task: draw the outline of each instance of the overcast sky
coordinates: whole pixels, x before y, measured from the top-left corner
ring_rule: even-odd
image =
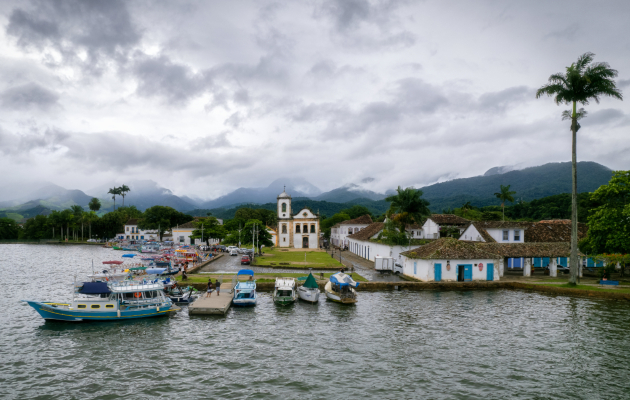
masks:
[[[618,82],[626,97],[630,91],[630,3],[626,1],[375,1],[353,0],[321,1],[45,1],[0,2],[0,181],[5,187],[15,181],[47,180],[70,189],[86,190],[114,180],[119,183],[137,179],[153,179],[178,194],[211,199],[240,187],[266,186],[278,177],[301,177],[324,190],[373,176],[373,189],[382,191],[401,185],[418,187],[438,181],[482,174],[490,167],[504,165],[533,165],[570,160],[570,129],[559,115],[568,106],[556,106],[551,98],[535,99],[535,92],[552,73],[561,72],[587,50],[619,71]],[[630,169],[630,101],[607,100],[590,104],[578,138],[578,160],[596,161],[614,169]]]

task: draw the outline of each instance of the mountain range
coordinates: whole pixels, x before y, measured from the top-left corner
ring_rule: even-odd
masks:
[[[125,205],[133,205],[142,210],[155,205],[169,206],[184,212],[201,209],[206,210],[220,209],[226,210],[242,204],[264,204],[275,203],[278,194],[285,190],[295,199],[322,202],[322,206],[331,207],[329,203],[343,203],[344,207],[354,204],[362,204],[377,211],[383,208],[383,199],[395,192],[378,193],[367,189],[373,178],[367,178],[358,183],[353,183],[325,192],[304,180],[280,178],[265,187],[253,188],[240,188],[218,198],[206,201],[184,196],[178,196],[151,180],[138,180],[125,183],[131,188],[124,200]],[[433,212],[440,212],[444,209],[459,207],[466,202],[479,206],[498,204],[494,193],[499,191],[499,185],[511,185],[517,199],[527,201],[556,194],[571,192],[571,163],[549,163],[541,166],[519,169],[508,166],[494,167],[481,176],[457,179],[422,187],[423,197],[431,203],[430,207]],[[8,201],[0,202],[0,216],[5,215],[19,219],[49,210],[61,210],[76,204],[86,208],[92,196],[101,199],[103,212],[112,211],[114,203],[107,191],[120,183],[111,182],[85,191],[68,189],[49,183],[43,184],[30,193]],[[596,162],[578,162],[578,192],[590,192],[607,183],[612,175],[612,170]],[[117,195],[116,206],[122,205],[122,199]]]

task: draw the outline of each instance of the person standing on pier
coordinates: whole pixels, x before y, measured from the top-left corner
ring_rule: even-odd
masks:
[[[216,281],[215,287],[216,285],[217,296],[221,295],[220,294],[220,289],[221,283],[218,278]]]
[[[211,297],[211,294],[213,290],[212,287],[212,282],[210,278],[208,281],[207,287],[206,298]]]

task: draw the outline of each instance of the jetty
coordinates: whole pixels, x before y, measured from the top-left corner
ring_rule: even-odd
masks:
[[[212,293],[211,297],[206,297],[205,291],[198,299],[188,306],[189,315],[224,315],[230,307],[232,302],[232,294],[231,292],[233,287],[232,282],[225,282],[221,284],[221,296],[217,295],[216,291]]]

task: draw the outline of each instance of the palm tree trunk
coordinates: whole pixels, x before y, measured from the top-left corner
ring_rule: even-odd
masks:
[[[576,104],[574,100],[573,104],[572,123],[571,127],[572,135],[572,198],[571,221],[571,242],[570,265],[570,273],[569,284],[575,285],[577,281],[578,267],[578,229],[577,206],[577,188],[576,141],[577,127]]]
[[[122,206],[124,209],[124,200],[125,196],[123,194],[122,196]]]

